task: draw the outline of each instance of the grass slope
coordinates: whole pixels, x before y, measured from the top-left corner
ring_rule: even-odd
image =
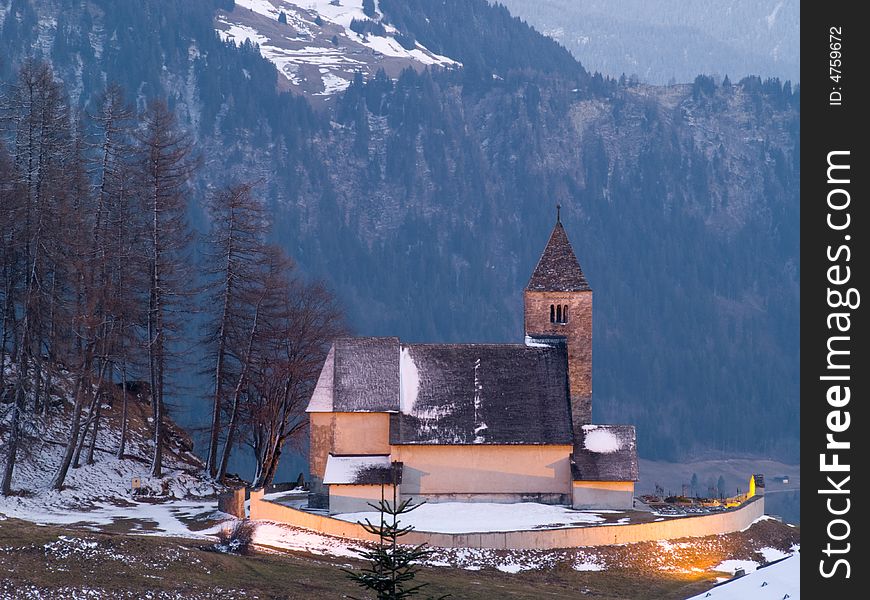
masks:
[[[133,536],[91,531],[67,527],[39,526],[15,519],[0,520],[0,598],[111,598],[198,599],[223,598],[298,599],[325,600],[353,596],[364,597],[339,569],[363,566],[360,561],[340,557],[316,556],[307,553],[259,551],[249,556],[232,556],[208,551],[208,541],[183,538]],[[488,568],[476,571],[442,567],[423,568],[418,580],[430,583],[427,595],[451,594],[454,599],[483,600],[502,598],[535,600],[549,598],[595,598],[599,600],[675,600],[689,597],[711,587],[717,574],[691,565],[706,566],[706,562],[718,560],[721,555],[750,557],[759,545],[787,547],[799,537],[799,530],[766,520],[741,533],[669,544],[638,544],[602,549],[608,563],[620,563],[601,572],[576,571],[566,561],[544,569],[509,574]],[[661,565],[670,555],[683,566],[674,570]]]

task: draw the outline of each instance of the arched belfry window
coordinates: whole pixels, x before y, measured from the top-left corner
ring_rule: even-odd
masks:
[[[556,322],[555,305],[550,304],[550,320],[551,324]]]
[[[568,321],[568,305],[564,305],[562,309],[562,323],[567,323]]]
[[[558,323],[562,323],[564,322],[562,318],[562,307],[561,305],[557,305],[556,310],[556,322]]]

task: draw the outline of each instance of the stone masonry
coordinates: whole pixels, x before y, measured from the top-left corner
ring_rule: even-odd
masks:
[[[524,290],[524,318],[526,335],[557,335],[566,337],[568,353],[568,369],[573,423],[575,428],[592,421],[592,291],[540,291]],[[568,317],[565,323],[551,322],[551,305],[568,306]]]

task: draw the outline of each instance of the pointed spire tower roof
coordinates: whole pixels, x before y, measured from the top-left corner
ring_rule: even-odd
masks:
[[[560,206],[557,206],[557,220],[547,244],[526,287],[527,291],[592,291],[583,273],[560,219]]]

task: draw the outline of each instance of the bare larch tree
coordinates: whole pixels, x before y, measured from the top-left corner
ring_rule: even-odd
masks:
[[[190,276],[187,266],[190,260],[184,255],[191,238],[186,216],[189,193],[188,183],[199,164],[193,157],[190,137],[179,128],[174,115],[163,100],[152,100],[142,116],[141,129],[137,132],[139,177],[137,183],[149,225],[149,235],[145,243],[149,275],[146,343],[149,360],[148,368],[152,400],[153,430],[153,452],[151,474],[155,477],[162,477],[162,466],[166,385],[173,335],[182,327],[177,316],[185,307]]]
[[[205,312],[208,316],[204,341],[212,379],[211,400],[212,419],[207,460],[207,469],[211,477],[218,477],[218,464],[218,448],[222,432],[222,414],[227,409],[226,402],[230,388],[236,396],[239,378],[246,368],[246,356],[249,352],[242,333],[251,311],[251,302],[256,303],[254,287],[257,281],[258,269],[262,261],[264,241],[268,228],[262,203],[252,192],[252,185],[248,183],[230,185],[219,190],[211,197],[209,204],[211,228],[206,246],[206,269]]]

